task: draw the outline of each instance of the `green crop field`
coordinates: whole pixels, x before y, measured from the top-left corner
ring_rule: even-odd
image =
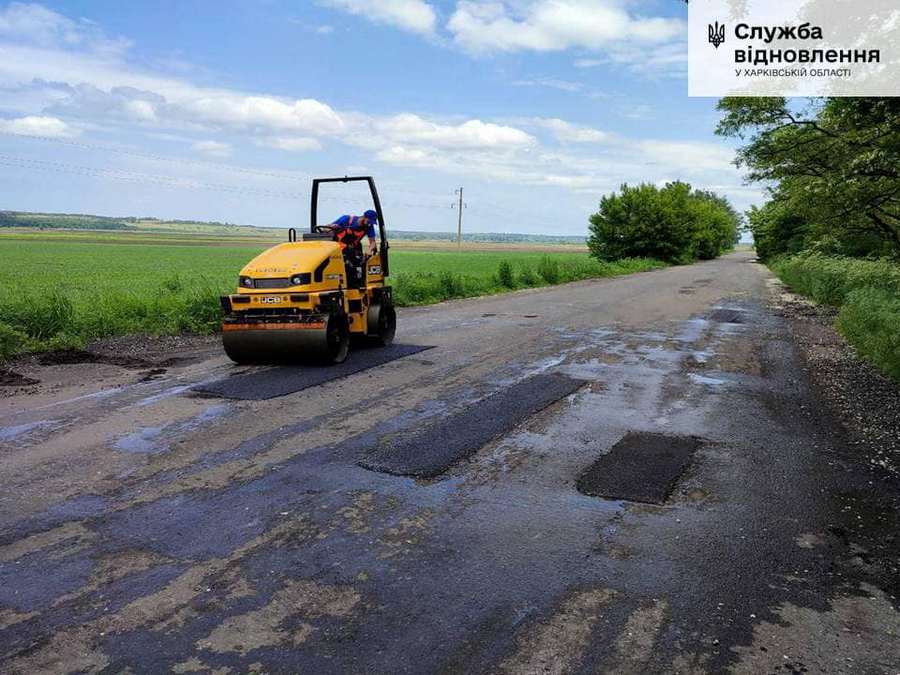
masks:
[[[180,236],[174,241],[150,234],[9,232],[0,237],[0,322],[0,359],[22,351],[78,346],[93,338],[139,332],[162,334],[214,331],[220,321],[218,296],[234,290],[239,269],[269,244],[256,241],[223,242]],[[547,252],[520,247],[510,250],[455,250],[439,245],[435,250],[391,249],[391,279],[398,305],[405,306],[597,277],[618,275],[661,267],[660,263],[648,260],[629,260],[616,263],[599,263],[580,251]]]

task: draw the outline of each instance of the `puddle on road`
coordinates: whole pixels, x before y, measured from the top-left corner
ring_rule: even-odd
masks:
[[[76,402],[93,399],[104,399],[110,397],[123,390],[126,387],[120,386],[113,387],[63,400],[46,404],[32,409],[34,411],[57,407]]]
[[[206,408],[199,414],[187,420],[179,425],[179,431],[183,431],[192,430],[208,422],[222,417],[233,407],[227,403],[221,403],[212,405]]]
[[[114,444],[115,449],[136,454],[158,454],[169,450],[168,444],[162,442],[163,433],[168,437],[181,433],[193,431],[212,421],[222,417],[230,410],[231,406],[227,403],[208,406],[198,414],[178,423],[154,427],[142,427],[137,430],[118,439]]]
[[[726,384],[726,380],[712,377],[695,373],[690,373],[689,378],[693,383],[714,386],[720,386]]]
[[[153,404],[160,401],[185,392],[192,388],[195,384],[190,384],[173,386],[155,394],[144,398],[138,401],[136,405],[141,407]]]
[[[157,454],[167,449],[167,447],[157,442],[163,431],[164,427],[142,427],[137,431],[127,435],[117,440],[114,446],[116,449],[131,453],[146,454]]]
[[[689,353],[688,357],[698,364],[706,364],[710,357],[714,355],[713,351],[705,350],[696,350]]]
[[[688,320],[681,323],[681,329],[674,339],[679,342],[686,343],[694,343],[699,341],[709,328],[710,322],[706,319],[698,318]]]
[[[29,434],[34,431],[47,427],[55,426],[59,424],[59,420],[43,420],[29,423],[0,427],[0,441],[5,441]]]

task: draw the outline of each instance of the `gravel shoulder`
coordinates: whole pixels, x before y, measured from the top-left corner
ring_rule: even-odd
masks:
[[[847,434],[847,444],[857,449],[859,458],[896,475],[900,473],[900,386],[861,358],[834,326],[837,309],[819,305],[803,297],[790,292],[779,280],[771,279],[771,301],[775,312],[786,319],[802,355],[810,379],[818,395],[840,422]]]

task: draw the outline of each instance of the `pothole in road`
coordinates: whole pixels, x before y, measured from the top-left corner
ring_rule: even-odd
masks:
[[[0,369],[0,387],[8,386],[10,387],[23,386],[27,386],[39,383],[39,380],[27,377],[19,373],[10,370]]]
[[[737,309],[722,308],[713,310],[709,316],[710,320],[721,323],[743,324],[745,321],[742,311]]]
[[[674,436],[642,432],[632,432],[627,434],[585,471],[577,480],[577,490],[588,496],[655,504],[665,503],[679,479],[688,467],[694,454],[701,444],[701,439],[694,437]]]
[[[186,361],[181,357],[173,357],[157,362],[131,356],[120,356],[105,354],[79,349],[62,349],[64,350],[51,351],[42,353],[37,356],[37,363],[42,366],[49,366],[98,363],[119,366],[124,368],[135,369],[145,368],[151,366],[156,368],[173,366]]]

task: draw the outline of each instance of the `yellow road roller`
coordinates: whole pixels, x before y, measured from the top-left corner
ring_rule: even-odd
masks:
[[[386,346],[392,342],[396,326],[396,315],[390,287],[385,282],[389,274],[388,243],[383,213],[374,180],[370,175],[339,178],[317,178],[312,181],[310,230],[298,237],[295,229],[288,230],[288,241],[270,248],[253,259],[240,271],[237,292],[220,298],[223,311],[222,334],[224,349],[229,358],[240,364],[286,362],[341,363],[348,357],[351,340]],[[367,182],[377,218],[378,243],[374,252],[364,255],[360,241],[353,243],[336,236],[334,225],[318,225],[317,210],[320,184]]]

